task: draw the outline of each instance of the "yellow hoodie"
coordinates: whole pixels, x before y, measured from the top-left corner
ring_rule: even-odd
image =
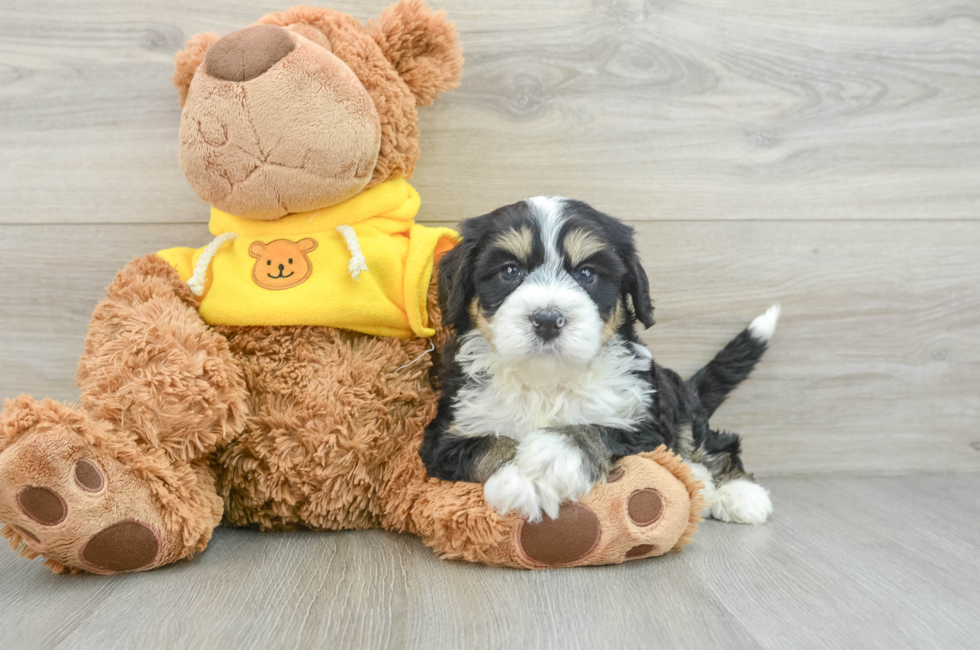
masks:
[[[209,228],[216,241],[201,249],[173,248],[158,252],[202,298],[199,308],[202,317],[210,324],[241,326],[329,326],[375,335],[405,338],[433,336],[434,330],[428,326],[426,296],[435,260],[455,245],[458,235],[448,228],[429,228],[413,222],[421,203],[418,193],[403,179],[392,179],[337,205],[311,212],[291,214],[274,221],[261,221],[233,216],[213,208]]]

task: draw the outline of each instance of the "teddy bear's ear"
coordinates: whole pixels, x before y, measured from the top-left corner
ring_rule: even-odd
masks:
[[[184,49],[177,53],[174,60],[175,70],[172,80],[178,90],[180,105],[183,106],[185,102],[190,83],[198,67],[204,60],[207,49],[219,39],[218,35],[212,32],[206,32],[192,36],[187,42]]]
[[[431,104],[438,94],[456,88],[462,72],[463,57],[454,25],[446,19],[444,11],[432,12],[422,0],[401,0],[385,10],[377,21],[372,21],[369,26],[372,36],[415,96],[417,105],[424,106]]]

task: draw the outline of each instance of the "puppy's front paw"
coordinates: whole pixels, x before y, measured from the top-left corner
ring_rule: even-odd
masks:
[[[484,491],[488,503],[500,513],[518,511],[531,522],[541,521],[542,513],[553,519],[557,518],[560,505],[567,501],[576,501],[589,493],[596,483],[591,477],[581,452],[569,442],[565,436],[542,429],[531,434],[521,442],[515,460],[500,468],[485,484]]]
[[[487,503],[501,514],[516,511],[531,521],[540,521],[542,506],[536,486],[514,463],[506,463],[484,483],[484,493]]]
[[[559,504],[565,501],[576,501],[590,492],[595,484],[586,466],[581,451],[570,442],[565,436],[542,429],[531,434],[520,444],[515,461],[521,469],[535,484],[543,495],[554,495]]]

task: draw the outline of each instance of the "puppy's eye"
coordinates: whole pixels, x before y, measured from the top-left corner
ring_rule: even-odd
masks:
[[[507,264],[500,272],[502,279],[509,282],[518,280],[521,277],[522,273],[521,269],[515,264]]]
[[[293,259],[291,258],[289,258],[288,261],[289,264],[292,264],[293,263]]]
[[[578,281],[584,284],[589,284],[593,282],[596,278],[596,274],[594,270],[590,267],[582,267],[577,271],[576,276]]]
[[[271,266],[271,260],[267,260],[267,265]]]

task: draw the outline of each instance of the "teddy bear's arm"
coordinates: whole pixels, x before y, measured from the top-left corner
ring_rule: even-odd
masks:
[[[186,283],[193,275],[195,263],[195,257],[200,249],[196,249],[185,247],[175,247],[158,251],[157,255],[173,267],[177,272],[181,280]]]
[[[598,485],[581,501],[562,505],[557,519],[530,523],[515,514],[501,516],[486,503],[481,484],[427,479],[412,496],[414,503],[412,510],[413,529],[431,547],[444,557],[501,566],[536,568],[613,564],[628,560],[661,555],[686,545],[694,535],[705,503],[699,493],[702,486],[679,457],[663,448],[623,458],[606,483]]]
[[[173,266],[159,255],[151,255],[131,261],[108,287],[106,296],[93,313],[76,379],[81,391],[81,404],[92,418],[111,423],[135,436],[143,444],[161,449],[175,461],[190,461],[201,457],[242,430],[245,418],[245,388],[240,369],[229,349],[227,340],[203,320],[197,310],[198,302]]]

